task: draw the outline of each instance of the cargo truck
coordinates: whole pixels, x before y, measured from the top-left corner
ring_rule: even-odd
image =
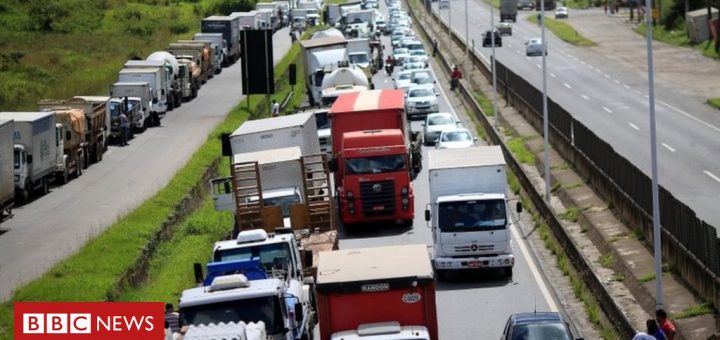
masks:
[[[79,109],[71,109],[59,110],[56,109],[48,111],[55,113],[56,123],[60,128],[60,133],[59,135],[62,140],[62,155],[58,155],[56,171],[56,177],[59,182],[63,184],[67,182],[71,174],[74,174],[76,178],[82,176],[82,170],[87,167],[85,163],[86,146],[85,137],[86,126],[84,112]]]
[[[169,51],[168,53],[175,58],[179,65],[178,65],[180,72],[179,76],[180,80],[180,86],[182,94],[182,98],[184,101],[188,101],[196,97],[201,84],[200,78],[201,76],[201,70],[198,63],[199,59],[197,53],[183,53],[183,51]]]
[[[467,149],[430,150],[428,155],[430,199],[429,208],[425,212],[425,219],[431,224],[433,239],[433,265],[439,279],[445,279],[446,272],[467,269],[494,268],[501,269],[506,277],[511,278],[515,259],[513,252],[510,230],[513,222],[508,206],[506,165],[501,148],[497,146],[481,146]],[[519,213],[523,208],[519,201],[515,207]]]
[[[270,28],[275,32],[281,28],[283,24],[282,21],[283,20],[279,14],[280,12],[280,5],[272,2],[268,3],[262,3],[258,2],[260,3],[256,3],[255,8],[258,11],[269,11],[270,23]]]
[[[14,171],[15,193],[20,202],[26,203],[31,195],[38,189],[43,195],[49,191],[49,183],[55,174],[57,166],[58,155],[62,155],[62,140],[58,139],[60,131],[56,123],[55,113],[50,112],[0,112],[0,119],[14,119],[14,133],[13,138],[14,142]]]
[[[127,97],[131,108],[127,113],[132,128],[130,130],[131,136],[134,131],[144,131],[149,125],[152,118],[150,114],[150,108],[152,95],[149,83],[145,82],[118,82],[109,86],[109,95],[113,98],[110,103],[111,109],[111,135],[118,138],[119,128],[119,115],[123,107],[121,102]]]
[[[212,41],[208,40],[202,40],[194,39],[192,40],[179,40],[175,43],[182,44],[198,45],[202,46],[203,63],[207,59],[209,66],[209,71],[208,78],[213,78],[214,74],[218,73],[218,69],[222,68],[220,61],[220,55],[216,53],[217,49],[213,48]]]
[[[276,28],[277,18],[276,16],[273,16],[273,11],[270,9],[257,9],[254,11],[258,17],[258,28],[263,29],[272,30],[273,34],[275,32]]]
[[[196,74],[200,84],[205,84],[213,71],[210,51],[206,50],[203,44],[172,43],[165,49],[179,59],[189,59],[196,64],[198,73],[192,72]]]
[[[306,78],[305,81],[307,94],[311,106],[319,105],[322,101],[322,85],[324,76],[337,68],[337,63],[346,60],[346,49],[347,41],[341,37],[324,37],[313,39],[300,41],[301,51]]]
[[[261,29],[260,22],[261,18],[259,13],[255,10],[247,12],[234,12],[229,15],[232,17],[238,18],[238,24],[240,30],[252,30]]]
[[[245,121],[245,122],[229,136],[232,153],[235,154],[296,146],[300,147],[301,155],[311,155],[320,153],[316,124],[314,115],[309,112],[301,113],[277,117]]]
[[[14,124],[12,119],[0,119],[0,222],[12,216],[12,210],[15,200],[15,189],[13,168],[14,162],[13,148]]]
[[[509,21],[516,22],[518,0],[501,0],[500,7],[500,22]]]
[[[111,126],[111,115],[109,109],[110,97],[106,96],[76,96],[72,98],[83,100],[93,105],[93,109],[94,115],[100,112],[100,111],[104,112],[103,127],[102,126],[103,144],[103,150],[107,152],[107,147],[110,142],[109,142]],[[91,131],[97,131],[98,127],[95,127],[94,122]],[[86,110],[86,119],[88,116]],[[102,154],[100,154],[100,158],[102,158]]]
[[[200,40],[206,41],[210,41],[211,45],[215,52],[215,56],[217,61],[216,64],[215,73],[218,74],[222,72],[222,68],[226,63],[225,58],[229,57],[228,56],[228,47],[226,42],[223,38],[222,34],[218,33],[197,33],[193,36],[193,40],[199,41]]]
[[[364,339],[383,340],[416,339],[423,340],[438,339],[438,331],[433,271],[425,244],[410,245],[390,246],[321,252],[319,256],[316,285],[317,314],[320,327],[320,339],[340,340],[345,339]]]
[[[38,108],[40,111],[55,110],[80,109],[84,112],[86,124],[84,142],[85,156],[83,164],[85,169],[91,162],[94,163],[101,161],[104,152],[107,146],[107,124],[109,121],[108,117],[107,104],[110,97],[77,97],[67,100],[50,100],[46,99],[38,102]]]
[[[333,155],[333,165],[331,169],[335,171],[335,182],[341,218],[344,224],[350,224],[380,221],[395,221],[411,226],[414,218],[414,195],[411,181],[420,166],[421,140],[416,134],[410,135],[410,129],[404,110],[404,94],[402,90],[372,90],[338,96],[330,111]]]
[[[310,26],[314,26],[319,25],[321,20],[320,13],[320,7],[317,2],[313,1],[300,1],[297,8],[305,10],[305,17],[307,22]]]
[[[372,82],[372,78],[379,68],[375,68],[379,64],[378,59],[382,60],[382,56],[375,53],[371,47],[370,40],[366,38],[360,39],[349,39],[347,46],[347,59],[350,63],[360,67],[367,77],[369,82]]]
[[[182,80],[188,78],[183,74],[188,72],[182,69],[176,58],[170,53],[163,51],[157,51],[149,55],[146,59],[148,61],[161,61],[166,69],[169,76],[169,92],[168,97],[173,109],[181,106],[183,97],[182,92]]]
[[[168,65],[165,60],[128,60],[124,65],[124,69],[150,69],[154,70],[159,69],[161,77],[159,78],[160,82],[157,87],[159,89],[158,98],[164,97],[166,105],[166,111],[173,110],[176,104],[172,89],[173,79],[173,69],[172,65]],[[138,81],[143,81],[138,76]],[[152,82],[150,87],[153,87]],[[161,99],[157,102],[160,103]],[[157,90],[153,92],[158,92]]]
[[[291,28],[302,31],[306,30],[307,26],[307,10],[299,8],[293,8],[290,13],[291,19],[292,17]]]
[[[226,67],[231,65],[237,61],[240,57],[240,43],[239,18],[236,18],[228,16],[211,16],[202,20],[201,27],[201,33],[221,33],[227,45],[227,53],[224,65]]]
[[[165,115],[168,109],[167,94],[165,87],[169,85],[165,74],[166,70],[163,66],[149,68],[124,68],[118,72],[118,83],[147,83],[149,87],[150,97],[147,102],[148,116],[147,125],[142,128],[160,125],[160,121]]]

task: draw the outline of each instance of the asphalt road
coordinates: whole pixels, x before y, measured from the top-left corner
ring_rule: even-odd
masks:
[[[241,93],[241,67],[239,62],[209,80],[201,89],[197,98],[168,113],[162,122],[162,127],[149,129],[141,134],[137,134],[127,147],[110,147],[102,162],[92,165],[80,178],[72,180],[64,186],[53,188],[50,193],[14,210],[15,216],[1,225],[11,230],[0,236],[0,299],[7,300],[16,287],[40,276],[58,262],[79,250],[88,239],[95,237],[120,217],[134,209],[165,186],[173,175],[188,161],[190,157],[206,140],[210,132],[244,96]],[[274,35],[273,47],[275,64],[279,61],[290,48],[289,30],[285,27]]]
[[[550,295],[531,255],[525,249],[527,244],[514,229],[513,234],[513,243],[516,260],[513,281],[504,280],[500,272],[491,271],[451,273],[447,282],[436,282],[437,293],[436,298],[440,339],[498,339],[509,315],[518,312],[557,310],[557,304]],[[425,206],[429,201],[427,166],[427,149],[433,146],[424,147],[423,169],[413,182],[415,198],[415,220],[412,228],[407,229],[390,224],[384,225],[375,224],[369,229],[355,228],[347,232],[341,229],[339,247],[343,249],[420,243],[428,245],[429,251],[432,244],[432,234],[424,219]],[[455,112],[446,97],[453,94],[441,90],[439,81],[435,87],[442,91],[440,98],[440,112],[452,112],[457,115],[464,115],[464,112]],[[393,88],[393,81],[382,71],[375,74],[374,81],[376,88]],[[391,53],[391,46],[388,38],[384,36],[385,54]],[[421,130],[420,121],[412,121],[412,130]],[[385,4],[381,1],[381,10],[385,13]]]
[[[547,70],[547,94],[572,114],[646,174],[650,174],[650,134],[648,84],[646,75],[638,78],[638,70],[628,68],[589,49],[570,45],[557,38],[548,30],[546,34],[548,45]],[[720,114],[703,104],[703,99],[683,91],[681,83],[655,82],[658,161],[659,183],[696,211],[697,215],[716,227],[720,226],[720,213],[715,202],[720,192],[720,159],[716,156],[720,146]],[[513,24],[513,36],[503,36],[503,46],[496,49],[497,59],[538,88],[542,90],[542,57],[525,57],[525,42],[530,38],[541,36],[539,27],[527,21],[526,17],[538,13],[534,11],[519,11],[517,23]],[[469,38],[475,40],[476,49],[489,61],[492,48],[482,48],[482,33],[490,28],[490,8],[482,1],[469,0],[468,5]],[[451,1],[451,19],[453,29],[461,36],[465,37],[465,1]],[[444,9],[439,12],[447,22],[448,10]],[[496,24],[499,20],[499,11],[495,9]],[[548,17],[552,17],[553,11],[547,11]],[[437,2],[432,7],[437,11]]]

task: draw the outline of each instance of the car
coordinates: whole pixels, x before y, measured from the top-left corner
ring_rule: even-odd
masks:
[[[465,148],[471,147],[476,144],[477,138],[472,136],[468,130],[464,128],[456,128],[450,130],[442,131],[436,141],[435,146],[436,149]]]
[[[557,7],[555,11],[555,19],[566,18],[568,18],[568,11],[567,7]]]
[[[502,37],[502,35],[507,35],[512,36],[512,23],[502,22],[496,25],[497,32],[498,31]]]
[[[397,75],[393,78],[394,82],[394,88],[397,89],[401,89],[403,85],[410,84],[412,83],[413,73],[415,71],[401,71],[397,73]]]
[[[526,43],[526,56],[542,56],[544,50],[546,56],[548,54],[547,50],[544,46],[543,42],[541,38],[532,38],[527,42]]]
[[[581,340],[583,338],[575,338],[572,333],[568,324],[560,313],[554,312],[537,312],[533,313],[524,313],[514,314],[509,317],[503,330],[501,340],[527,339],[530,340],[536,339]]]
[[[438,8],[441,9],[445,8],[449,8],[450,6],[449,0],[439,0],[439,3]]]
[[[524,9],[528,9],[533,10],[534,8],[534,1],[530,0],[519,0],[517,4],[517,9],[519,10]]]
[[[386,35],[390,32],[386,29],[387,27],[387,22],[384,20],[376,20],[375,25],[376,25],[376,29],[377,31],[382,33],[382,34]]]
[[[424,142],[427,145],[435,143],[441,133],[445,131],[456,129],[460,123],[451,113],[441,112],[443,113],[432,113],[427,115],[424,123],[422,123],[423,128]]]
[[[413,61],[420,61],[426,63],[427,63],[428,59],[428,57],[427,53],[423,50],[416,50],[418,49],[412,50],[412,48],[409,52],[410,58],[413,58]]]
[[[483,35],[483,47],[488,47],[492,46],[492,35],[491,31],[487,30]],[[494,42],[496,47],[501,47],[502,45],[502,39],[500,33],[496,30],[493,31],[493,32],[495,36]]]
[[[437,112],[439,108],[439,103],[438,99],[439,93],[437,93],[433,84],[427,85],[416,85],[412,86],[407,90],[405,102],[407,118],[412,118],[413,116]]]
[[[422,70],[427,68],[427,64],[423,62],[419,61],[416,61],[412,56],[410,59],[403,63],[402,69],[403,71],[408,70]]]
[[[405,48],[397,48],[393,50],[393,56],[395,60],[395,66],[402,66],[405,60],[406,59],[410,57],[409,50]]]

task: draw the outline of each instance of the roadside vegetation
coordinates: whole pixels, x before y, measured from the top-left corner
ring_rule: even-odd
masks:
[[[690,41],[685,30],[685,22],[683,21],[676,24],[671,28],[669,29],[662,25],[657,25],[653,27],[653,39],[658,41],[677,46],[691,47],[703,54],[704,56],[716,59],[720,59],[720,55],[716,51],[713,43],[708,43],[707,41],[695,44]],[[646,35],[646,26],[644,22],[635,28],[635,32],[644,36]]]
[[[596,46],[597,44],[593,41],[586,38],[581,35],[570,25],[564,22],[553,19],[548,16],[551,11],[546,11],[545,22],[546,28],[553,32],[557,37],[566,42],[578,46]],[[527,20],[535,24],[538,24],[538,18],[534,15],[528,16]]]
[[[716,97],[718,98],[712,98],[707,100],[707,104],[719,110],[720,110],[720,97]]]
[[[133,1],[119,0],[90,1],[78,0],[11,0],[0,3],[0,26],[4,32],[0,36],[0,110],[35,110],[37,100],[45,98],[67,98],[77,95],[102,95],[107,93],[107,85],[116,81],[117,73],[125,61],[134,57],[144,58],[152,52],[165,48],[173,40],[188,38],[199,31],[201,19],[209,14],[229,12],[254,7],[254,0],[137,0]]]

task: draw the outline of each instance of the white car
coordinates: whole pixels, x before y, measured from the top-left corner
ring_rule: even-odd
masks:
[[[395,65],[398,66],[402,66],[405,60],[410,57],[410,54],[408,49],[402,48],[397,48],[393,50],[393,56],[395,60]]]
[[[411,49],[409,51],[410,57],[414,58],[418,58],[415,60],[418,60],[427,64],[428,59],[428,55],[427,54],[424,50],[420,50],[416,49],[415,50]]]
[[[473,137],[467,129],[463,128],[459,128],[451,130],[441,132],[441,133],[435,145],[436,149],[464,148],[466,148],[474,146],[478,138]]]
[[[568,11],[567,7],[557,7],[555,11],[555,19],[566,18],[568,18]]]
[[[407,71],[402,71],[398,72],[396,76],[393,78],[394,82],[394,88],[396,89],[400,89],[404,86],[412,84],[413,72],[415,71],[409,70]]]
[[[427,68],[427,64],[423,62],[414,60],[412,57],[410,59],[403,63],[402,70],[423,70]]]
[[[442,132],[457,129],[459,122],[455,120],[454,116],[450,113],[442,113],[432,113],[427,115],[425,121],[422,125],[424,134],[424,141],[426,145],[434,144],[436,139],[438,139]]]
[[[406,103],[406,112],[409,118],[411,118],[415,115],[420,115],[429,113],[438,112],[439,106],[438,98],[439,94],[435,90],[434,85],[416,85],[409,88],[407,91],[405,103]]]
[[[547,51],[544,47],[544,46],[543,42],[541,38],[532,38],[527,42],[526,43],[526,56],[542,56],[543,52],[544,51],[545,51],[545,55],[547,55]]]

